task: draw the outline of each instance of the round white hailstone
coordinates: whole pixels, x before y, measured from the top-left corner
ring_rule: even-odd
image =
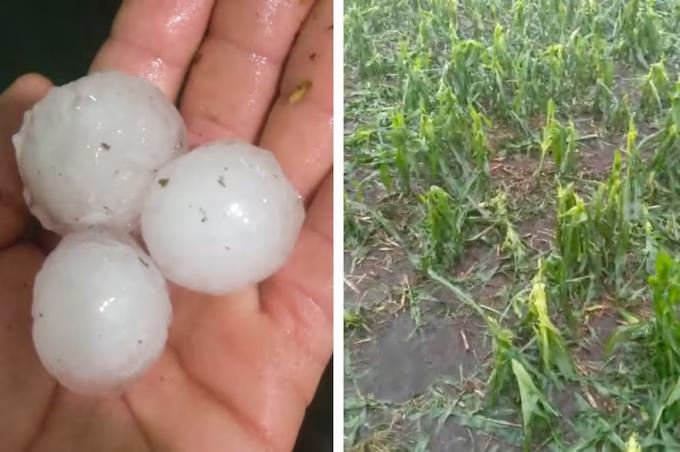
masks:
[[[20,173],[26,187],[24,195],[31,211],[46,228],[63,234],[93,226],[99,226],[125,231],[136,229],[146,191],[158,168],[185,150],[185,128],[181,117],[175,107],[155,85],[143,79],[116,72],[97,72],[63,86],[54,88],[25,115],[21,129],[13,138]]]
[[[32,308],[34,344],[42,364],[60,383],[75,392],[85,394],[103,394],[117,392],[151,366],[163,351],[172,314],[166,283],[159,270],[137,244],[127,237],[94,230],[68,234],[45,261],[36,278]]]
[[[303,201],[286,177],[272,153],[252,145],[234,141],[222,141],[203,146],[169,163],[160,170],[147,198],[142,212],[141,225],[142,234],[150,254],[165,276],[173,282],[195,291],[214,295],[227,293],[263,280],[282,267],[294,247],[305,216]]]

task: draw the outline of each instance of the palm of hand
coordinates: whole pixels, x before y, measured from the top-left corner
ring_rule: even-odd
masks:
[[[143,451],[291,450],[300,422],[331,352],[332,245],[331,140],[332,1],[313,2],[260,0],[251,2],[218,0],[210,19],[211,1],[174,0],[161,7],[130,1],[121,8],[110,40],[101,49],[92,67],[99,69],[119,69],[149,77],[173,99],[186,79],[179,105],[188,127],[191,144],[232,136],[258,142],[274,151],[290,179],[308,201],[308,216],[298,244],[286,267],[266,282],[223,297],[207,297],[172,286],[174,317],[167,348],[158,363],[122,396],[93,399],[79,397],[58,386],[37,361],[30,335],[31,283],[45,255],[38,246],[18,240],[29,218],[20,198],[21,187],[9,139],[21,121],[21,113],[49,90],[49,82],[37,76],[22,77],[0,99],[0,406],[0,433],[4,450]],[[288,96],[302,85],[309,90],[300,102],[289,102]],[[300,37],[290,49],[300,25]],[[208,34],[200,43],[209,22]]]

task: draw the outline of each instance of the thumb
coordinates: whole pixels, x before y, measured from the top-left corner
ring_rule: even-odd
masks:
[[[52,85],[50,81],[38,74],[28,74],[20,77],[4,92],[0,96],[0,250],[10,245],[21,235],[28,223],[30,215],[24,203],[22,194],[23,186],[18,173],[14,148],[11,141],[11,137],[20,127],[24,113],[28,109],[48,92]]]

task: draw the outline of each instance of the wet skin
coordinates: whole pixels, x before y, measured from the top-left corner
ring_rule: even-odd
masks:
[[[219,138],[236,137],[272,150],[308,206],[307,219],[296,248],[285,268],[262,284],[223,297],[209,297],[172,286],[174,317],[167,348],[157,364],[121,396],[96,399],[79,397],[57,385],[39,364],[31,340],[30,302],[33,279],[55,238],[43,233],[35,244],[22,238],[30,220],[22,198],[10,137],[18,129],[24,111],[48,92],[51,83],[37,74],[22,76],[0,98],[0,407],[0,437],[5,451],[225,451],[287,451],[293,447],[306,407],[310,401],[332,350],[332,0],[291,0],[127,0],[122,5],[109,38],[93,61],[92,69],[118,69],[153,80],[178,105],[187,124],[191,147]]]

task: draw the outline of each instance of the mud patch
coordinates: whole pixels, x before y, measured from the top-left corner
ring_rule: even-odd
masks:
[[[599,139],[586,142],[580,144],[581,158],[581,162],[584,175],[597,180],[602,180],[607,176],[611,168],[614,157],[615,151],[620,148],[622,141],[621,137],[609,137],[607,140]]]
[[[587,327],[590,331],[590,337],[585,345],[580,348],[578,354],[579,358],[587,362],[600,364],[605,358],[605,346],[608,340],[619,325],[617,316],[607,311],[603,311],[591,316],[585,320]]]
[[[548,251],[555,236],[555,218],[553,212],[547,212],[546,215],[535,215],[519,223],[517,227],[519,233],[530,248],[542,252]]]
[[[357,369],[366,368],[367,372],[358,379],[359,389],[366,394],[373,394],[376,398],[393,402],[403,402],[425,391],[434,382],[443,377],[456,379],[466,377],[477,370],[483,356],[483,338],[480,333],[456,320],[447,318],[431,319],[425,325],[417,329],[415,324],[408,314],[400,313],[381,331],[377,333],[371,341],[363,343],[355,356],[354,365]]]
[[[383,302],[390,299],[391,295],[407,282],[412,282],[415,278],[415,270],[406,256],[397,248],[372,248],[367,255],[358,262],[354,263],[350,252],[345,252],[344,263],[346,272],[345,279],[345,307],[360,307],[371,309]]]
[[[452,421],[448,421],[444,426],[433,442],[431,450],[435,452],[510,452],[519,451],[520,449],[510,445],[487,433],[457,424]]]

